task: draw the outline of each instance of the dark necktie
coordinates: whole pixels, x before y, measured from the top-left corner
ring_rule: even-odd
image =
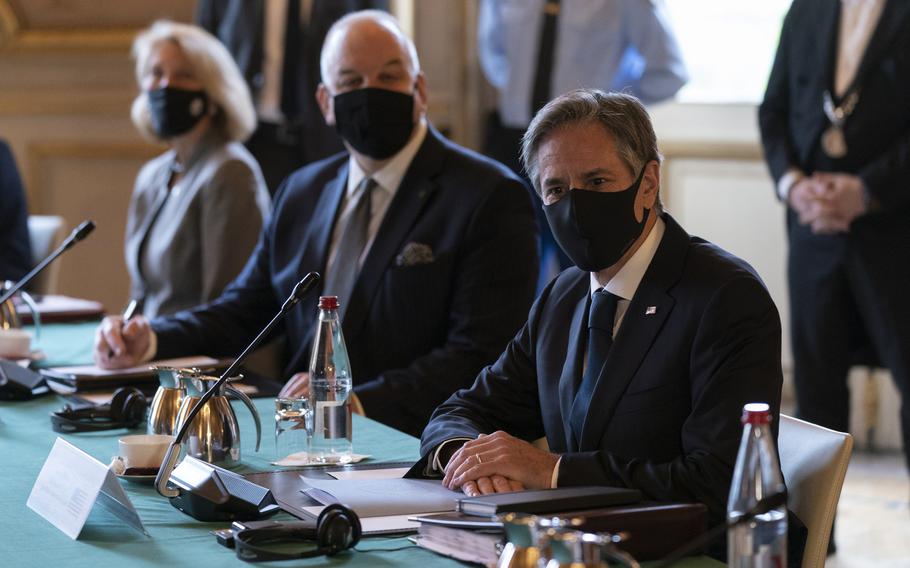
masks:
[[[557,32],[557,21],[560,8],[559,0],[547,0],[544,4],[544,11],[537,57],[537,63],[531,100],[531,112],[532,116],[550,100],[553,64]]]
[[[301,56],[302,40],[303,33],[300,23],[300,0],[288,0],[282,71],[281,96],[280,106],[286,122],[291,123],[296,117],[298,113],[298,94],[297,90],[298,70],[298,61]]]
[[[371,215],[371,194],[376,185],[375,181],[370,178],[364,178],[355,191],[356,203],[348,218],[337,245],[333,262],[326,275],[323,295],[338,295],[340,306],[339,315],[342,319],[350,302],[350,298],[359,270],[359,260],[366,246],[369,236],[369,226]]]
[[[574,438],[579,443],[585,418],[588,414],[592,396],[599,376],[606,362],[611,347],[613,343],[613,329],[617,305],[619,297],[602,289],[594,293],[589,312],[588,322],[587,363],[583,377],[571,409],[570,420]]]

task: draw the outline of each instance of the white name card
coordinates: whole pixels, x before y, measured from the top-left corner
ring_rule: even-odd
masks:
[[[82,530],[91,511],[96,503],[135,529],[148,535],[137,512],[114,475],[106,465],[65,440],[58,437],[37,478],[26,505],[40,515],[72,539],[77,539]]]

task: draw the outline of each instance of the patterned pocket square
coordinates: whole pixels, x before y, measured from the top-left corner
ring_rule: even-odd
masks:
[[[434,257],[432,248],[426,244],[414,242],[409,242],[403,248],[401,253],[397,255],[395,261],[397,266],[411,266],[427,264],[434,262]]]

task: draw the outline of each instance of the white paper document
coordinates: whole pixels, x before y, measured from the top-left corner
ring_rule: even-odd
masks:
[[[337,480],[360,480],[383,479],[401,479],[411,469],[407,467],[402,468],[390,468],[384,469],[380,468],[372,469],[355,469],[339,471],[332,471],[326,472]]]
[[[412,532],[417,532],[420,526],[420,522],[414,520],[414,515],[389,515],[387,516],[365,517],[360,517],[362,532],[363,535],[375,535],[392,534]],[[324,507],[322,506],[302,507],[305,512],[317,518]]]
[[[58,437],[36,480],[26,505],[43,517],[72,539],[78,538],[92,509],[96,503],[132,527],[147,535],[138,514],[114,475],[107,466],[65,440]]]
[[[351,508],[361,517],[372,517],[396,515],[411,515],[423,513],[451,511],[455,510],[456,500],[462,497],[462,493],[449,490],[442,485],[440,480],[408,479],[353,479],[331,480],[300,477],[309,486],[320,491],[306,493],[324,505],[330,502],[340,502]],[[334,500],[320,498],[319,492],[327,494]]]

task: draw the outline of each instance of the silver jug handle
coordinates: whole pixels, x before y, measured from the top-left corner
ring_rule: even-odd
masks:
[[[240,400],[246,405],[253,415],[255,422],[257,434],[257,441],[255,451],[258,452],[260,447],[261,439],[261,422],[259,414],[251,399],[241,391],[231,386],[225,385],[225,394]]]
[[[41,319],[37,304],[32,295],[24,290],[21,290],[17,293],[24,303],[28,306],[31,311],[35,333],[35,341],[39,341],[41,332]]]

